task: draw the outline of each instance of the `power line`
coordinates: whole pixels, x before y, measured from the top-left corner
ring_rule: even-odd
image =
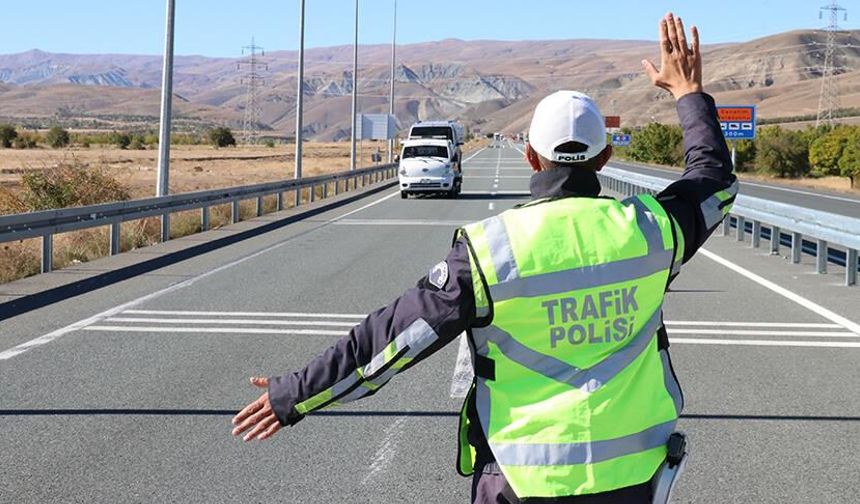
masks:
[[[837,4],[836,0],[832,0],[829,5],[821,7],[819,14],[822,19],[825,12],[829,12],[829,24],[827,28],[827,41],[824,65],[822,72],[822,84],[820,92],[816,128],[824,122],[829,125],[833,125],[834,119],[834,110],[839,108],[839,92],[835,69],[836,45],[836,36],[839,29],[839,14],[843,12],[844,20],[847,20],[847,9]]]
[[[259,128],[262,116],[262,111],[259,99],[260,93],[260,88],[265,82],[261,74],[262,69],[267,70],[269,65],[258,57],[265,56],[265,49],[256,45],[254,37],[252,37],[251,45],[242,47],[243,56],[247,51],[248,56],[237,63],[237,69],[244,71],[240,82],[246,86],[245,106],[243,123],[242,142],[246,144],[257,144],[259,137]]]

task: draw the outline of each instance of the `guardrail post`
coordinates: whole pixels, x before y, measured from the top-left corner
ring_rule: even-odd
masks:
[[[235,224],[239,222],[240,218],[240,200],[233,200],[231,203],[231,222]]]
[[[312,203],[316,201],[316,197],[315,192],[316,186],[313,186],[313,184],[310,188],[310,202]]]
[[[856,285],[858,264],[858,251],[855,249],[848,249],[846,252],[846,273],[845,282],[846,286],[851,286]]]
[[[161,216],[161,239],[162,243],[170,240],[170,213],[166,213]]]
[[[300,206],[301,202],[302,191],[301,188],[299,188],[295,190],[294,197],[294,206],[296,207]]]
[[[745,218],[738,215],[737,220],[737,242],[744,242],[745,232]]]
[[[329,185],[327,181],[323,186],[322,193],[322,197],[323,199],[327,199],[328,197],[328,187]]]
[[[41,251],[41,273],[47,273],[52,271],[53,241],[53,235],[49,233],[42,236]]]
[[[208,231],[210,227],[210,207],[205,206],[201,208],[201,231]]]
[[[816,257],[816,269],[818,274],[827,274],[828,250],[828,245],[827,241],[821,240],[817,240]]]
[[[116,255],[120,253],[121,222],[117,221],[110,225],[110,256]]]
[[[762,225],[760,221],[753,221],[752,234],[751,247],[756,248],[760,248],[760,241],[762,229]]]
[[[770,251],[772,255],[778,255],[780,251],[781,239],[781,231],[780,227],[776,226],[772,226],[771,228]]]
[[[802,244],[802,234],[793,231],[792,236],[792,245],[791,255],[792,263],[797,264],[801,262]]]
[[[277,211],[281,212],[284,208],[284,196],[283,192],[278,192],[277,195]]]
[[[721,227],[722,236],[726,237],[729,236],[731,225],[731,217],[732,216],[728,215],[723,219]]]
[[[335,179],[334,184],[334,193],[336,197],[339,193],[339,180],[337,179]]]
[[[262,196],[258,196],[256,199],[256,216],[259,217],[263,215],[264,204]]]

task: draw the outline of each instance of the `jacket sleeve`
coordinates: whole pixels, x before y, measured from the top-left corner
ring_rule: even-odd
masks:
[[[681,178],[667,187],[657,198],[675,222],[679,248],[684,252],[683,262],[689,261],[729,212],[738,192],[738,183],[733,171],[730,153],[720,127],[713,98],[705,93],[694,93],[682,97],[676,105],[684,134],[685,170]]]
[[[445,261],[436,266],[412,288],[389,305],[371,314],[345,337],[313,360],[303,370],[271,378],[269,382],[269,398],[273,409],[282,425],[294,425],[306,415],[329,406],[338,405],[372,395],[396,374],[421,361],[461,335],[475,318],[475,305],[471,272],[466,243],[460,238],[455,244]]]

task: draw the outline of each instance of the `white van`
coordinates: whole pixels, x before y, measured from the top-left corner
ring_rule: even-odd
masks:
[[[408,140],[404,142],[399,164],[399,178],[401,198],[406,199],[411,194],[423,193],[440,194],[450,197],[455,197],[461,192],[462,178],[458,170],[454,144],[448,140],[438,139],[422,139],[418,140]]]
[[[452,121],[424,121],[413,124],[410,129],[408,138],[409,140],[428,139],[443,139],[451,142],[454,152],[454,158],[456,165],[456,170],[461,173],[462,167],[462,158],[460,146],[464,145],[465,137],[465,129],[462,124]]]

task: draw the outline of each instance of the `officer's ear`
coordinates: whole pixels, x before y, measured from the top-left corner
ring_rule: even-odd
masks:
[[[542,169],[538,155],[534,149],[532,149],[529,143],[525,143],[525,159],[529,164],[534,172],[541,172]]]
[[[612,156],[613,152],[613,145],[607,145],[601,153],[597,157],[595,161],[594,169],[595,173],[601,171],[604,166],[609,162]]]

